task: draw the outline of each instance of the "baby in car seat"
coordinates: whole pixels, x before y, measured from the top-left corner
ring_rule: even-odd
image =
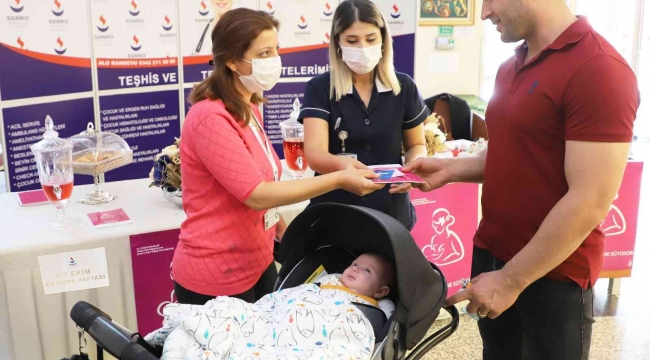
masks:
[[[378,307],[385,313],[388,319],[394,310],[394,304],[387,297],[391,291],[395,287],[396,277],[395,265],[388,259],[380,255],[372,253],[365,253],[356,258],[349,267],[344,270],[343,274],[331,274],[317,279],[316,284],[320,286],[321,293],[325,294],[328,290],[332,290],[332,295],[323,295],[327,297],[332,297],[343,298],[349,301],[371,305]]]
[[[355,302],[377,306],[389,315],[395,307],[386,298],[395,282],[395,268],[390,261],[376,254],[362,254],[341,275],[333,274],[322,277],[314,283],[276,291],[263,297],[253,304],[231,297],[218,297],[201,306],[174,303],[166,306],[163,311],[165,319],[162,328],[147,335],[145,339],[150,345],[163,345],[163,360],[235,359],[258,358],[273,360],[286,358],[313,359],[343,358],[357,360],[370,360],[375,343],[372,326],[363,313],[351,303]],[[384,302],[393,308],[381,307]]]

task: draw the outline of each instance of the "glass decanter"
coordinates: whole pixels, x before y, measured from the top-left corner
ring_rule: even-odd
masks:
[[[81,225],[81,220],[69,217],[66,208],[73,191],[74,183],[74,176],[72,166],[72,142],[58,137],[58,132],[54,130],[53,122],[49,114],[45,121],[45,132],[42,140],[30,147],[34,155],[38,171],[40,183],[47,197],[57,210],[57,214],[56,218],[45,223],[44,226],[56,229],[63,229]]]

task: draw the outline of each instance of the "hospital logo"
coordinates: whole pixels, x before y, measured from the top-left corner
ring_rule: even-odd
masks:
[[[138,4],[134,1],[136,0],[132,0],[131,3],[131,8],[129,9],[129,13],[133,16],[137,16],[140,14],[140,10]]]
[[[275,10],[270,0],[266,4],[266,12],[271,15],[273,15],[275,14]]]
[[[304,15],[301,15],[300,18],[300,22],[298,23],[298,27],[303,30],[307,28],[308,27],[308,23],[305,18]]]
[[[107,20],[102,16],[104,15],[100,15],[99,19],[100,21],[100,23],[97,27],[97,29],[101,32],[105,32],[109,29],[109,25],[107,24]]]
[[[138,35],[134,35],[132,39],[133,40],[133,44],[131,45],[131,49],[135,51],[139,51],[142,47],[142,46],[141,42],[137,36]]]
[[[55,52],[59,55],[61,55],[65,54],[66,50],[67,50],[64,43],[61,39],[62,38],[58,37],[56,42],[57,46],[54,48]]]
[[[323,44],[328,44],[330,41],[330,35],[327,31],[325,34],[325,40],[323,40]]]
[[[58,17],[63,15],[64,11],[64,9],[62,6],[62,5],[59,0],[54,0],[52,9],[52,13],[56,16]]]
[[[209,14],[209,10],[204,0],[202,0],[199,7],[199,14],[202,16],[206,16]]]
[[[327,3],[326,1],[325,6],[325,10],[323,12],[324,15],[327,16],[331,16],[333,13],[333,11],[331,6],[328,1]]]
[[[392,18],[396,19],[400,17],[401,15],[400,10],[395,3],[392,8],[392,10],[390,14]]]
[[[70,257],[70,261],[69,259],[68,264],[70,267],[76,267],[77,265],[77,263],[73,257]]]
[[[10,4],[10,9],[16,13],[17,13],[21,12],[24,8],[24,5],[23,0],[11,0],[16,4]]]
[[[18,36],[17,43],[20,47],[22,49],[23,49],[25,44],[23,40],[19,37]]]
[[[173,26],[170,19],[167,15],[165,15],[163,24],[162,25],[162,26],[165,31],[169,31],[171,30]]]

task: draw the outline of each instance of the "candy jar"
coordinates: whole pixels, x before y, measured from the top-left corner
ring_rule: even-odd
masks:
[[[283,146],[284,153],[287,166],[295,179],[302,178],[307,170],[308,168],[308,163],[304,153],[304,126],[297,120],[300,110],[300,101],[296,98],[293,105],[293,110],[288,119],[279,124],[282,132]]]
[[[49,114],[45,121],[45,132],[42,140],[30,147],[34,155],[38,171],[39,179],[46,196],[49,200],[57,209],[57,214],[56,218],[44,224],[45,226],[56,229],[64,229],[71,226],[76,226],[81,224],[81,220],[69,217],[67,213],[66,208],[73,191],[74,181],[74,175],[72,167],[72,152],[73,144],[69,140],[58,138],[58,132],[54,130],[53,122]]]

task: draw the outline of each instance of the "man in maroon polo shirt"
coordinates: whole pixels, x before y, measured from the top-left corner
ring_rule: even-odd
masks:
[[[626,163],[639,101],[636,77],[626,62],[606,40],[592,29],[586,18],[574,16],[563,0],[483,0],[482,19],[495,23],[504,42],[524,41],[517,49],[514,56],[502,64],[497,75],[494,94],[487,108],[486,121],[490,139],[488,149],[476,157],[453,159],[426,158],[415,161],[403,170],[419,172],[428,183],[422,190],[429,191],[451,182],[483,182],[482,208],[483,217],[474,240],[471,287],[449,298],[447,306],[469,299],[468,312],[477,314],[481,318],[478,323],[483,342],[483,359],[588,359],[593,318],[593,288],[603,265],[604,234],[598,225],[606,215],[621,183]]]

